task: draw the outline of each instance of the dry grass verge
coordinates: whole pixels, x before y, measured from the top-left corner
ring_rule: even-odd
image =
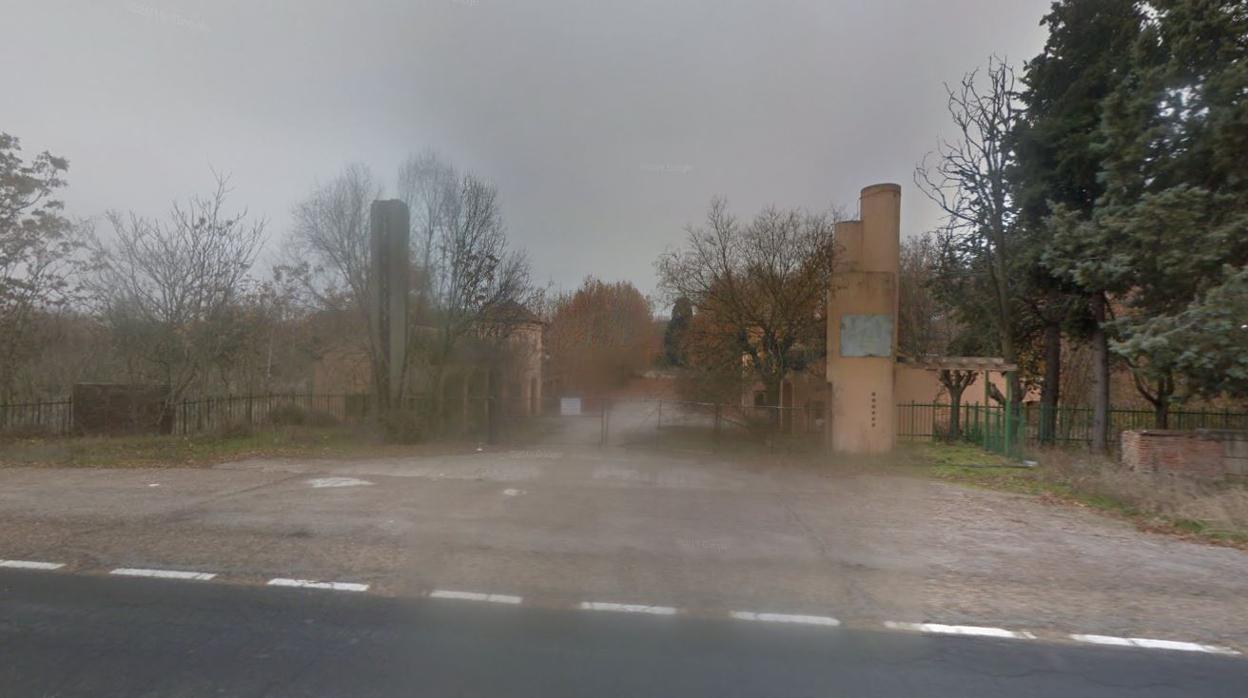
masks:
[[[387,443],[377,428],[351,425],[341,425],[329,428],[301,425],[289,425],[257,430],[245,427],[228,428],[218,432],[183,436],[167,435],[150,435],[107,437],[10,438],[0,442],[0,467],[74,467],[97,468],[142,467],[196,467],[255,457],[372,457],[454,452],[469,447],[459,443],[411,444]]]
[[[1093,508],[1131,521],[1140,529],[1184,537],[1248,550],[1248,486],[1243,483],[1202,481],[1174,475],[1131,472],[1107,457],[1061,449],[1043,450],[1029,455],[1038,464],[1032,468],[1010,467],[1016,464],[968,445],[918,444],[905,450],[907,464],[939,479],[977,486],[1036,495],[1050,501]]]

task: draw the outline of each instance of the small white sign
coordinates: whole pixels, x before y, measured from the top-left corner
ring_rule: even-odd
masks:
[[[581,398],[577,397],[562,397],[560,400],[560,414],[563,416],[579,416],[582,412],[582,405]]]

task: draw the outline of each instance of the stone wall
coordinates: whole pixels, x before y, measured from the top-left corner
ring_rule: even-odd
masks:
[[[1180,431],[1176,430],[1142,430],[1121,432],[1121,457],[1123,464],[1133,470],[1142,472],[1171,473],[1204,478],[1248,478],[1248,432],[1217,430]]]

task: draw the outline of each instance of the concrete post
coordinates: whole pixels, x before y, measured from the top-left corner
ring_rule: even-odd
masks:
[[[407,205],[397,200],[379,200],[373,202],[370,209],[370,327],[379,361],[378,398],[381,410],[401,408],[406,369],[407,349],[408,296],[410,281],[409,215]]]

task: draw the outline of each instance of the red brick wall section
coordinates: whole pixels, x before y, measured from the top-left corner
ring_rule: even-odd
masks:
[[[1171,473],[1206,478],[1238,477],[1243,475],[1243,462],[1239,454],[1248,452],[1248,434],[1236,432],[1205,430],[1188,431],[1166,430],[1144,430],[1140,431],[1123,431],[1121,438],[1121,460],[1129,468],[1140,472]]]

